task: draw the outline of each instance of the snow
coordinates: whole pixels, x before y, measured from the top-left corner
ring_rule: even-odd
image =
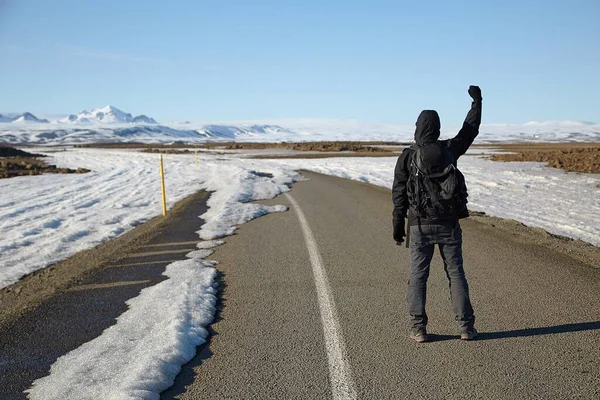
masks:
[[[154,119],[145,115],[141,115],[134,117],[132,120],[133,123],[155,124],[158,123]]]
[[[246,203],[253,200],[272,198],[279,194],[290,190],[286,183],[291,182],[289,170],[282,170],[274,166],[273,168],[261,168],[261,172],[273,174],[273,178],[261,176],[251,169],[244,169],[235,174],[213,173],[205,182],[206,188],[214,192],[207,203],[209,209],[202,217],[206,222],[198,233],[202,239],[209,240],[231,235],[234,231],[236,226],[244,223],[254,218],[273,212],[281,212],[286,211],[287,207],[279,205],[273,206]]]
[[[211,123],[212,127],[224,126],[238,127],[248,131],[235,133],[235,141],[322,141],[326,140],[347,141],[378,141],[411,142],[414,137],[415,124],[385,124],[365,122],[356,120],[316,119],[275,119],[271,120],[246,121]],[[519,125],[505,124],[482,124],[477,143],[512,142],[559,142],[570,141],[593,142],[600,141],[600,125],[588,123],[574,123],[570,121],[553,121],[548,123]],[[454,136],[460,130],[461,126],[446,125],[442,124],[442,138],[448,138]],[[171,124],[173,128],[184,127],[201,131],[207,126],[203,123],[192,123],[190,124]],[[279,128],[261,133],[252,128],[262,126],[271,126]]]
[[[600,176],[593,174],[567,173],[561,170],[547,167],[543,163],[521,162],[493,162],[485,158],[474,156],[463,156],[457,164],[466,177],[469,193],[469,209],[481,211],[496,217],[514,219],[527,225],[541,228],[551,233],[581,240],[600,246]],[[391,189],[396,158],[330,158],[305,160],[297,159],[266,161],[289,168],[303,169],[359,181]]]
[[[575,127],[579,127],[592,126],[595,124],[591,122],[579,121],[564,120],[562,121],[531,121],[524,124],[526,126],[556,126]]]
[[[25,124],[47,124],[49,121],[45,119],[41,119],[28,112],[20,114],[12,116],[12,117],[0,115],[0,122],[6,123]]]
[[[93,170],[87,174],[59,175],[44,175],[3,180],[3,194],[0,203],[0,230],[4,233],[0,238],[0,288],[12,284],[26,274],[66,258],[73,254],[115,237],[160,213],[160,192],[157,155],[128,151],[110,151],[78,149],[63,152],[47,153],[53,156],[49,162],[61,167],[83,167]],[[270,212],[282,211],[282,207],[268,207],[257,204],[238,204],[252,200],[269,198],[289,189],[286,185],[295,179],[296,173],[288,170],[270,169],[263,171],[275,175],[272,179],[253,173],[254,162],[247,160],[219,160],[212,156],[199,155],[199,168],[194,168],[194,154],[187,156],[167,156],[165,163],[168,206],[200,189],[216,191],[209,201],[209,214],[202,218],[208,221],[199,233],[204,240],[231,234],[235,225]]]
[[[197,345],[206,339],[206,325],[213,319],[215,300],[214,278],[216,262],[207,260],[214,246],[224,244],[217,239],[232,234],[236,226],[267,213],[286,211],[284,206],[264,206],[250,201],[271,198],[289,190],[288,184],[301,179],[296,171],[303,169],[356,180],[388,188],[392,185],[396,157],[373,158],[285,159],[269,160],[240,158],[244,153],[220,154],[202,151],[198,168],[194,167],[194,155],[166,155],[165,162],[168,206],[199,189],[211,190],[207,213],[199,216],[207,222],[198,230],[199,237],[205,241],[186,256],[190,259],[170,264],[164,273],[169,279],[143,290],[140,295],[128,302],[129,310],[99,337],[62,357],[52,366],[50,375],[35,382],[29,393],[31,399],[158,398],[158,393],[171,385],[181,366],[193,357]],[[84,167],[94,171],[83,175],[48,175],[12,178],[3,181],[3,194],[0,205],[0,288],[14,283],[24,275],[126,232],[146,220],[161,213],[157,155],[122,150],[70,149],[50,154],[51,162],[61,167]],[[474,155],[461,157],[458,163],[468,182],[470,208],[500,217],[509,218],[559,234],[600,245],[600,180],[597,175],[570,173],[545,167],[540,163],[499,163]]]
[[[129,123],[133,121],[133,118],[131,114],[120,110],[114,106],[108,105],[107,106],[89,111],[85,110],[75,116],[71,115],[65,119],[64,119],[59,122],[89,123],[93,122],[108,123],[113,123],[117,122],[124,123]]]
[[[168,265],[164,273],[169,279],[141,291],[140,295],[126,302],[130,309],[117,318],[117,323],[104,331],[100,336],[59,358],[52,366],[49,375],[35,381],[27,391],[30,399],[56,400],[71,399],[158,399],[160,392],[171,386],[182,365],[193,358],[197,346],[204,343],[208,333],[205,327],[211,322],[214,316],[216,300],[215,273],[214,262],[193,258],[188,260],[174,262]]]
[[[213,123],[182,123],[156,124],[153,119],[140,116],[133,118],[129,114],[110,106],[88,112],[86,111],[49,124],[30,122],[25,126],[18,123],[0,123],[0,141],[17,144],[57,145],[87,143],[112,142],[125,142],[170,143],[176,140],[192,143],[211,141],[295,142],[332,140],[345,141],[382,141],[411,142],[414,134],[414,125],[399,125],[368,123],[352,120],[305,119],[301,120],[246,121]],[[513,142],[600,142],[600,125],[569,121],[554,121],[545,123],[535,122],[520,125],[494,124],[482,125],[478,143]],[[452,137],[460,130],[460,126],[444,126],[442,128],[442,137]]]

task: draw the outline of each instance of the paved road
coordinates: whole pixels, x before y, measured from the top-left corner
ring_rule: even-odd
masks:
[[[405,296],[408,268],[408,250],[392,243],[390,222],[391,208],[389,191],[355,182],[306,172],[311,181],[294,184],[291,197],[281,196],[266,203],[290,205],[290,212],[269,215],[246,224],[214,254],[224,287],[217,322],[212,324],[213,337],[179,375],[174,387],[162,395],[162,399],[320,399],[343,398],[376,399],[585,399],[600,398],[600,271],[517,236],[471,220],[463,221],[465,266],[481,336],[476,342],[461,342],[452,316],[446,277],[439,256],[434,257],[428,292],[429,327],[437,341],[419,345],[408,340]]]

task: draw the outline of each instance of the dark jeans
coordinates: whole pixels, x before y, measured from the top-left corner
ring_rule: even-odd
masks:
[[[430,265],[434,252],[435,243],[439,246],[440,252],[450,287],[450,291],[454,314],[462,329],[472,329],[475,318],[469,296],[468,284],[464,273],[462,251],[462,229],[457,221],[456,224],[442,225],[430,225],[410,226],[411,269],[407,294],[407,303],[412,325],[411,330],[416,331],[426,327],[428,320],[425,308],[426,300],[426,288]]]

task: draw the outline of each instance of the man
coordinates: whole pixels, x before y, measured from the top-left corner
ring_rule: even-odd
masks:
[[[482,98],[480,87],[470,86],[468,92],[473,101],[462,127],[456,137],[440,142],[440,120],[436,110],[423,110],[416,121],[415,144],[402,152],[397,161],[392,192],[394,206],[393,217],[394,239],[399,246],[405,239],[405,218],[408,212],[409,231],[408,242],[411,253],[411,266],[407,297],[408,310],[411,318],[410,338],[418,342],[428,341],[427,327],[428,319],[425,309],[427,281],[435,244],[439,246],[450,288],[453,310],[461,329],[461,340],[472,340],[478,335],[474,325],[475,318],[469,295],[468,285],[463,268],[462,245],[462,231],[458,220],[468,216],[466,187],[463,176],[456,168],[456,162],[468,149],[478,134],[481,121]]]

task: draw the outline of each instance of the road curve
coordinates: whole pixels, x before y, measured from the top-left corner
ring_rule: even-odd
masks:
[[[212,324],[213,335],[194,360],[184,367],[172,388],[160,396],[164,399],[329,399],[333,398],[384,399],[559,399],[600,398],[600,271],[520,236],[471,220],[463,221],[465,266],[481,338],[472,342],[461,342],[452,315],[448,286],[439,254],[434,258],[428,289],[429,330],[436,335],[433,343],[417,344],[407,338],[408,321],[404,306],[408,273],[408,249],[396,246],[391,237],[391,197],[389,191],[353,181],[305,172],[310,181],[295,183],[289,197],[281,196],[265,203],[289,205],[289,212],[269,215],[245,224],[211,257],[218,260],[222,286],[221,305],[217,320]],[[332,359],[328,325],[334,325],[341,352]],[[319,286],[325,284],[334,313],[324,314]],[[314,260],[320,261],[323,272],[320,283]],[[310,244],[306,226],[314,243]]]

